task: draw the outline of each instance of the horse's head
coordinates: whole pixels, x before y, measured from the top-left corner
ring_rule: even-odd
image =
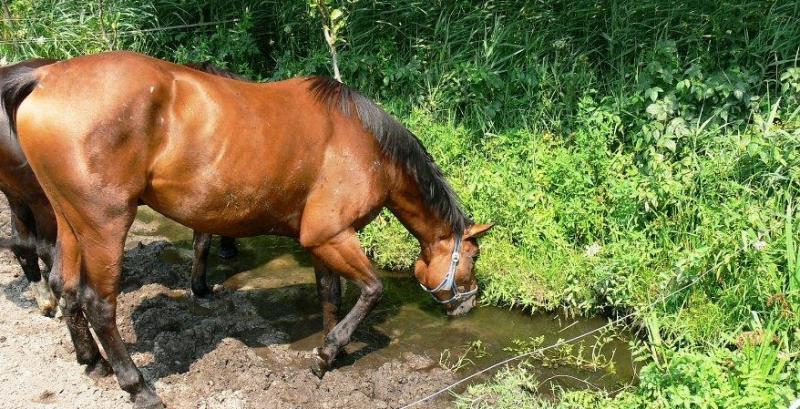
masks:
[[[480,252],[477,239],[487,233],[492,226],[491,224],[473,224],[464,231],[463,235],[453,237],[433,243],[430,248],[424,250],[415,265],[415,275],[422,287],[447,309],[448,315],[455,316],[465,314],[475,306],[478,287],[474,272],[474,266]]]

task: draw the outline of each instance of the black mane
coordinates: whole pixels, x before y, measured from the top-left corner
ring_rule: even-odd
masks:
[[[186,66],[193,69],[211,74],[222,77],[242,81],[251,82],[250,80],[242,76],[227,70],[221,68],[215,65],[209,61],[203,62],[194,62],[183,64]]]
[[[452,226],[455,234],[461,234],[472,222],[466,217],[455,193],[430,155],[415,135],[395,119],[384,111],[371,100],[334,79],[327,77],[311,77],[306,80],[311,83],[310,88],[318,100],[330,109],[337,109],[345,115],[350,116],[354,108],[363,127],[377,139],[382,150],[387,156],[405,169],[417,182],[424,201],[435,213]]]

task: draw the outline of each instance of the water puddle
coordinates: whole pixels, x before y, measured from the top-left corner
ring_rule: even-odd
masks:
[[[428,356],[438,365],[459,370],[459,376],[466,376],[494,363],[519,353],[520,347],[514,340],[544,346],[602,327],[607,321],[602,318],[570,318],[557,314],[535,314],[487,306],[478,306],[465,317],[450,318],[420,288],[410,273],[380,271],[385,290],[382,300],[356,332],[353,340],[337,363],[359,370],[376,368],[391,360],[409,353]],[[222,283],[225,288],[246,292],[263,317],[288,334],[291,349],[308,350],[321,345],[321,318],[310,257],[293,240],[275,237],[258,237],[239,240],[239,256],[232,260],[221,260],[217,257],[218,239],[214,240],[209,260],[208,279],[210,284]],[[570,351],[553,351],[535,362],[539,381],[549,380],[543,384],[542,392],[546,393],[555,385],[570,389],[601,388],[613,390],[632,381],[636,374],[636,366],[631,359],[627,333],[614,328],[587,337]],[[191,259],[191,231],[158,215],[150,209],[142,208],[132,231],[136,234],[166,237],[177,246],[162,252],[162,261],[170,263],[185,263]],[[348,311],[359,294],[355,286],[346,285],[342,310]],[[243,340],[259,352],[259,334],[246,334]]]

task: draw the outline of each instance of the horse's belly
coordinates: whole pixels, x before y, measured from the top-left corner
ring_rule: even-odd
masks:
[[[284,188],[279,192],[267,185],[257,191],[228,188],[218,188],[212,187],[204,191],[198,189],[178,188],[161,188],[149,189],[142,198],[144,203],[165,216],[198,231],[235,237],[241,237],[268,234],[282,235],[295,237],[298,235],[304,200],[303,192],[288,192]]]

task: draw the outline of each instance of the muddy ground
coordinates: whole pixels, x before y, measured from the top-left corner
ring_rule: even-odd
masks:
[[[395,408],[441,388],[454,380],[454,375],[439,368],[437,358],[410,353],[369,368],[346,364],[330,372],[320,381],[307,370],[311,352],[290,349],[291,336],[257,314],[256,307],[243,291],[222,290],[209,301],[193,299],[187,289],[188,263],[166,263],[160,255],[167,251],[174,251],[174,245],[162,237],[134,233],[147,232],[150,226],[137,220],[128,239],[124,265],[125,271],[118,309],[118,325],[136,364],[169,408]],[[73,348],[66,328],[61,320],[39,316],[24,276],[9,251],[0,251],[0,394],[3,408],[128,408],[132,406],[113,376],[96,380],[88,377],[75,361]],[[5,199],[0,199],[0,237],[10,236],[9,213]],[[420,407],[446,408],[454,406],[446,397]]]

